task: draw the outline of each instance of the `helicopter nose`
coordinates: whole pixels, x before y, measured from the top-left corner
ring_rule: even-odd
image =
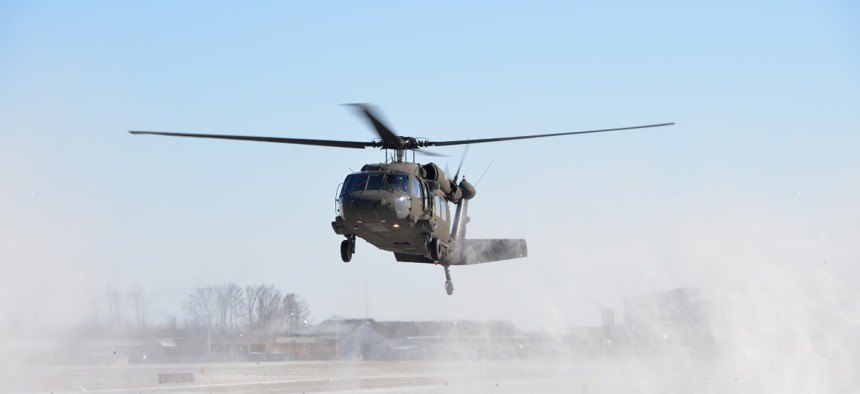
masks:
[[[343,202],[344,213],[348,218],[351,216],[357,216],[356,220],[369,221],[386,220],[379,215],[384,213],[391,204],[384,196],[376,195],[367,196],[363,195],[361,196],[353,196],[345,198]]]
[[[381,193],[372,195],[352,196],[344,199],[343,206],[344,215],[346,219],[359,220],[365,223],[374,222],[379,222],[383,223],[400,219],[405,219],[409,213],[410,202],[407,196],[399,196],[393,193]]]
[[[344,203],[345,207],[357,209],[375,209],[388,206],[390,204],[387,199],[383,196],[376,195],[372,196],[366,196],[358,196],[346,198]]]

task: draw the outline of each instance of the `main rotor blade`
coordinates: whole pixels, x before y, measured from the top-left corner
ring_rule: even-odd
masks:
[[[355,103],[351,104],[345,104],[354,107],[365,116],[368,121],[375,130],[384,143],[398,143],[400,139],[390,128],[375,115],[370,105],[363,103]]]
[[[428,156],[433,157],[450,157],[450,156],[438,153],[424,149],[415,149],[415,152],[420,155]]]
[[[463,153],[455,175],[453,179],[454,179],[455,183],[459,177],[460,172],[463,164],[464,162],[469,149],[470,145],[466,145],[466,146]]]
[[[300,139],[294,138],[265,137],[209,134],[177,133],[167,132],[147,131],[129,131],[129,133],[137,135],[155,135],[183,137],[236,140],[295,144],[347,148],[353,148],[362,149],[373,145],[369,142],[338,141],[334,140]]]
[[[444,146],[468,144],[493,142],[528,139],[549,137],[569,135],[594,133],[614,131],[659,127],[673,125],[675,123],[663,123],[661,124],[657,124],[638,126],[618,128],[571,132],[519,136],[481,139],[460,140],[448,141],[438,141],[436,142],[430,141],[425,144],[428,146]]]

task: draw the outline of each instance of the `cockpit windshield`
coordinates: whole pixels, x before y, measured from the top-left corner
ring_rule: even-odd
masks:
[[[365,190],[377,190],[381,189],[384,175],[386,175],[382,173],[373,173],[368,176],[367,189]]]
[[[344,183],[342,190],[342,195],[345,195],[351,192],[356,191],[364,190],[367,184],[367,179],[368,177],[366,173],[358,173],[354,174],[348,175]]]
[[[388,174],[385,179],[384,187],[389,190],[408,192],[408,181],[409,177],[407,175],[395,174]]]
[[[355,191],[370,190],[378,190],[399,191],[408,192],[409,176],[405,174],[365,173],[355,173],[347,176],[342,189],[341,195],[345,195]]]

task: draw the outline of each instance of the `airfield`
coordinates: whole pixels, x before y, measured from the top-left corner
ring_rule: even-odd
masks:
[[[542,393],[588,393],[631,392],[632,386],[623,387],[620,382],[598,378],[609,366],[591,359],[587,362],[483,362],[479,361],[438,363],[420,362],[380,362],[372,361],[240,363],[134,365],[55,367],[31,367],[11,369],[3,373],[1,392],[82,393],[315,393],[335,392],[376,393],[472,393],[476,392],[509,393],[535,392]],[[168,376],[194,376],[192,383],[159,383],[159,377]]]

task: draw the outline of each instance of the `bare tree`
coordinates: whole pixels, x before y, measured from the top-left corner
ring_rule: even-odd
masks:
[[[287,333],[293,333],[309,324],[310,309],[307,303],[297,295],[293,293],[289,293],[284,296],[282,301],[283,331]]]
[[[229,306],[230,308],[231,324],[234,331],[240,331],[243,325],[243,320],[242,318],[245,300],[243,296],[243,290],[237,285],[232,283],[232,295],[230,299],[231,301]]]
[[[135,316],[137,329],[141,330],[146,327],[145,318],[145,297],[142,288],[139,286],[135,286],[127,290],[126,297],[132,307]]]
[[[241,288],[234,283],[227,283],[215,287],[217,306],[217,324],[224,332],[235,332],[238,328],[239,324],[238,320],[243,308],[244,301]]]
[[[189,301],[185,305],[186,310],[197,324],[211,328],[217,301],[216,292],[212,286],[203,288],[199,287],[191,294]]]
[[[119,329],[120,323],[120,298],[118,290],[115,286],[109,286],[106,291],[105,295],[107,302],[108,313],[107,314],[108,327],[114,330]]]
[[[258,286],[249,285],[245,287],[245,306],[247,314],[247,328],[250,329],[255,326],[255,312],[257,304],[257,300],[259,296]]]
[[[177,324],[177,317],[174,315],[170,315],[165,318],[164,328],[168,330],[172,333],[176,332],[178,327]]]
[[[272,285],[258,285],[257,309],[256,313],[258,318],[258,327],[264,330],[268,330],[275,329],[281,308],[281,292]]]
[[[90,288],[90,296],[92,300],[91,320],[90,325],[91,323],[91,329],[94,331],[98,330],[99,326],[99,298],[97,294],[97,290],[94,288]]]

